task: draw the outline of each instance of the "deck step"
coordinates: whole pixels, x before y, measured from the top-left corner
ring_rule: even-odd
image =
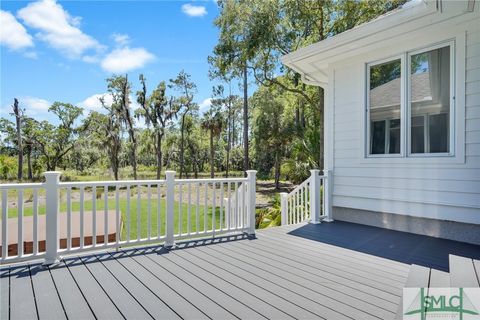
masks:
[[[454,255],[449,255],[450,284],[451,287],[478,287],[480,286],[478,277],[475,268],[473,259]]]
[[[404,286],[405,288],[416,287],[428,287],[429,285],[431,269],[429,268],[413,264],[412,264],[409,270],[408,276]],[[395,319],[403,319],[403,294],[400,300]]]

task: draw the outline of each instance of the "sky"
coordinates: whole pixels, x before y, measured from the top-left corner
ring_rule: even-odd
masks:
[[[174,78],[182,69],[191,75],[198,88],[198,93],[194,98],[204,112],[208,108],[212,87],[215,83],[208,78],[209,67],[207,60],[217,42],[218,30],[212,23],[218,13],[216,2],[211,1],[70,1],[41,0],[32,2],[22,1],[1,1],[0,40],[1,47],[0,68],[0,116],[4,117],[10,114],[14,96],[19,99],[20,106],[26,110],[26,114],[40,120],[55,121],[47,109],[55,101],[68,102],[85,108],[86,112],[100,109],[98,97],[106,93],[106,79],[114,74],[128,74],[134,93],[140,88],[138,79],[140,72],[146,76],[149,93],[160,81]]]

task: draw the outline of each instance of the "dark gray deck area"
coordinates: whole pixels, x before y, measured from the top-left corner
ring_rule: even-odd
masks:
[[[37,264],[10,267],[4,266],[1,270],[1,319],[123,319],[294,319],[314,319],[318,318],[339,319],[385,319],[394,318],[410,268],[413,258],[442,266],[445,253],[448,266],[448,253],[478,257],[480,248],[450,241],[448,246],[443,240],[429,238],[420,243],[408,240],[415,235],[339,222],[316,225],[300,225],[260,230],[255,239],[236,236],[184,243],[170,251],[157,247],[93,254],[65,259],[59,265],[47,268]],[[413,251],[409,259],[401,255]],[[433,250],[439,254],[422,255]],[[416,250],[420,244],[427,249]]]

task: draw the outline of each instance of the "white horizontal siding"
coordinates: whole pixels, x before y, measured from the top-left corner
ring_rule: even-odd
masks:
[[[336,65],[335,70],[334,105],[334,132],[333,136],[334,152],[334,174],[333,205],[375,211],[379,211],[467,222],[480,223],[480,25],[467,31],[465,54],[465,132],[457,133],[465,136],[465,162],[452,163],[416,162],[406,159],[389,163],[364,158],[364,85],[365,81],[364,66],[366,61],[362,60],[348,65]]]

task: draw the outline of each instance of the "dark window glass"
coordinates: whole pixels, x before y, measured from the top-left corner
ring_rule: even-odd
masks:
[[[374,121],[372,124],[372,130],[371,134],[372,138],[371,149],[371,154],[384,154],[385,152],[385,130],[386,130],[385,126],[386,122],[384,121]]]
[[[448,114],[439,114],[435,115],[429,115],[429,132],[430,148],[429,153],[437,153],[448,152],[449,128],[448,118]]]
[[[425,148],[424,123],[424,116],[418,116],[416,117],[412,117],[411,120],[411,147],[412,153],[424,153]]]
[[[389,153],[391,154],[400,153],[400,119],[389,120]]]

